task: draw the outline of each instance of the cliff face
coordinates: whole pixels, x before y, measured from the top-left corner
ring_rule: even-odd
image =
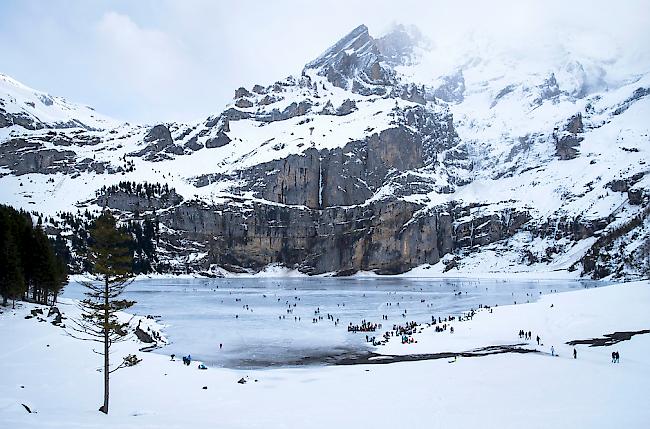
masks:
[[[433,162],[433,155],[441,148],[445,148],[449,140],[453,140],[453,127],[436,130],[437,134],[432,133],[424,134],[424,130],[414,129],[405,124],[396,126],[371,135],[360,141],[353,141],[340,148],[319,150],[309,148],[301,155],[291,155],[284,159],[261,164],[243,173],[246,183],[242,188],[255,190],[266,200],[293,205],[301,205],[314,209],[322,209],[333,206],[347,206],[361,204],[367,200],[391,178],[401,173],[422,168]]]
[[[305,208],[290,208],[265,204],[252,204],[244,209],[234,210],[228,206],[207,206],[197,202],[187,202],[162,215],[160,221],[174,231],[166,240],[177,235],[202,245],[196,248],[187,247],[188,252],[200,250],[206,242],[209,250],[204,269],[211,264],[249,268],[258,270],[271,263],[281,263],[310,274],[333,272],[348,274],[363,270],[373,270],[381,274],[401,273],[417,265],[438,263],[441,257],[454,251],[490,244],[513,235],[530,217],[526,211],[496,214],[456,223],[467,210],[460,207],[441,207],[437,210],[415,215],[423,206],[402,201],[386,201],[353,207],[332,207],[321,210]]]

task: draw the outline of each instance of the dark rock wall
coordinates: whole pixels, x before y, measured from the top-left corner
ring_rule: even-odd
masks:
[[[217,264],[224,266],[259,269],[271,263],[280,263],[311,274],[328,272],[353,273],[360,270],[374,270],[382,274],[399,273],[425,263],[436,264],[443,255],[459,249],[492,243],[514,234],[530,217],[526,212],[490,215],[458,223],[453,219],[466,215],[466,207],[441,207],[423,213],[421,205],[397,200],[383,200],[369,204],[350,207],[330,207],[322,210],[266,204],[246,204],[236,209],[233,204],[214,206],[195,201],[188,201],[172,209],[160,213],[160,221],[172,230],[168,233],[183,237],[189,242],[208,245],[209,256],[204,265]]]

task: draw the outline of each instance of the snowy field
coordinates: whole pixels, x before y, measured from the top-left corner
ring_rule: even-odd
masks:
[[[162,279],[138,280],[127,288],[125,298],[137,301],[130,311],[141,316],[159,315],[171,344],[157,351],[163,354],[190,354],[212,366],[235,368],[255,368],[330,361],[369,349],[365,333],[348,333],[347,325],[357,325],[363,320],[373,323],[382,323],[383,328],[408,321],[425,322],[440,316],[457,315],[483,304],[496,305],[533,301],[543,294],[604,284],[591,281],[547,281],[524,279],[410,279],[394,277],[345,278],[298,278]],[[63,297],[80,299],[84,289],[78,282],[72,282],[64,291]],[[380,336],[381,332],[368,332],[369,337]]]
[[[36,318],[24,319],[35,306],[23,303],[16,310],[4,309],[0,317],[0,375],[0,427],[5,428],[306,428],[429,428],[433,427],[540,428],[646,428],[650,417],[647,403],[650,392],[650,334],[632,336],[630,340],[606,347],[576,346],[577,360],[572,357],[573,348],[566,341],[596,338],[616,332],[650,329],[650,283],[646,281],[546,295],[534,303],[501,307],[479,312],[469,321],[452,322],[456,332],[437,333],[428,327],[413,336],[417,343],[404,345],[393,341],[375,351],[388,354],[427,353],[471,350],[481,346],[523,343],[538,353],[496,355],[466,358],[462,357],[455,362],[444,359],[377,365],[321,366],[259,370],[210,369],[202,371],[155,353],[138,352],[143,345],[135,340],[118,345],[113,359],[133,351],[144,360],[137,366],[116,372],[112,379],[111,411],[108,417],[96,411],[101,401],[100,357],[92,352],[90,344],[67,337],[63,329]],[[517,337],[521,328],[541,337],[543,346]],[[76,307],[67,299],[58,305],[67,317],[75,317]],[[620,351],[620,364],[611,363],[610,355],[614,350]],[[554,358],[547,352],[552,344],[559,356]],[[249,381],[243,385],[236,382],[242,377]],[[30,415],[21,404],[33,410]]]

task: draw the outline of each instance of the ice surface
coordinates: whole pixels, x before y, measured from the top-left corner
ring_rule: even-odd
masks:
[[[326,362],[338,357],[362,352],[372,347],[366,340],[366,333],[348,333],[348,323],[360,324],[363,319],[373,323],[383,323],[383,329],[367,335],[379,337],[394,324],[402,324],[408,321],[429,322],[432,315],[443,317],[476,308],[479,304],[500,305],[533,301],[552,290],[562,291],[580,288],[596,283],[580,281],[429,279],[369,278],[343,279],[313,278],[294,278],[274,279],[255,278],[251,279],[166,279],[138,280],[128,288],[124,297],[138,301],[131,311],[137,314],[161,316],[170,345],[157,351],[164,354],[190,355],[213,366],[233,368],[256,368]],[[72,284],[65,289],[64,297],[79,298],[84,289],[78,284]],[[338,327],[326,317],[328,313],[339,319]],[[319,309],[323,320],[311,322]],[[388,315],[388,320],[382,322],[381,315]]]

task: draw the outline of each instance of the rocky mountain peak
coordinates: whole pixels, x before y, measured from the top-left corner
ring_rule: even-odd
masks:
[[[306,64],[305,69],[317,69],[329,66],[334,66],[344,57],[349,57],[353,55],[360,57],[368,54],[375,55],[379,53],[374,40],[369,34],[367,26],[360,25],[338,41],[316,59]]]
[[[394,71],[380,50],[380,43],[369,34],[368,29],[365,25],[360,25],[325,51],[322,55],[305,65],[305,73],[309,70],[315,70],[318,75],[325,77],[335,86],[364,95],[384,95],[387,91],[386,87],[394,85],[396,81]],[[390,50],[392,56],[396,55],[398,48]],[[399,46],[399,44],[383,43],[387,46]]]
[[[417,28],[412,26],[396,25],[386,34],[378,38],[373,38],[365,25],[360,25],[329,48],[316,59],[306,64],[305,71],[315,70],[318,75],[326,77],[335,86],[364,95],[385,95],[388,91],[388,87],[394,87],[397,83],[397,77],[394,67],[400,65],[411,65],[417,61],[415,50],[416,46],[427,46],[426,41]]]

